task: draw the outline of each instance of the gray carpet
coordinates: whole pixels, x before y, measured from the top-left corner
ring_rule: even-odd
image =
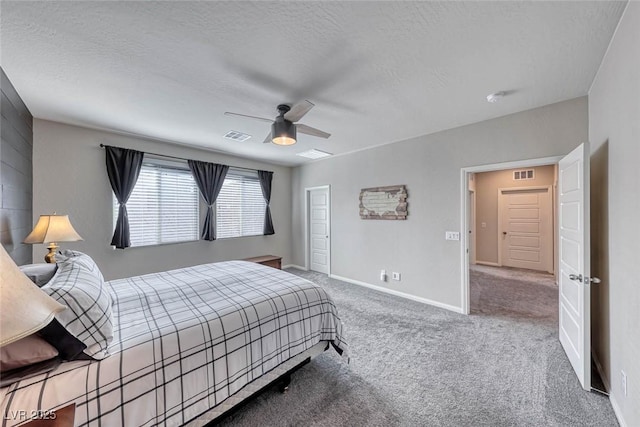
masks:
[[[331,279],[317,273],[288,270],[324,286],[334,299],[344,323],[351,353],[350,366],[332,351],[328,351],[295,373],[288,393],[282,394],[275,390],[265,391],[220,424],[238,426],[618,426],[608,398],[582,390],[559,343],[557,336],[557,288],[549,275],[475,266],[472,273],[472,315],[466,316]]]

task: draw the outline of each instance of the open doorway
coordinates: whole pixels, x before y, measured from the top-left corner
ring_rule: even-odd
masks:
[[[470,255],[471,263],[500,267],[509,267],[541,271],[553,274],[555,270],[554,265],[555,191],[557,180],[557,164],[511,169],[506,169],[474,173],[469,176],[469,189],[473,190],[470,208],[471,215],[470,230],[476,230],[473,241],[475,248]]]
[[[469,201],[471,241],[469,280],[470,284],[470,312],[477,314],[508,313],[515,317],[532,317],[553,319],[557,318],[557,288],[554,275],[555,190],[557,183],[557,164],[551,164],[469,173],[469,189],[471,197]]]
[[[557,250],[556,245],[557,227],[554,227],[556,217],[555,186],[557,179],[557,165],[561,157],[552,157],[470,167],[462,169],[462,216],[466,237],[461,245],[462,255],[462,310],[467,314],[471,312],[470,269],[480,266],[521,268],[526,265],[530,269],[553,274],[556,270],[555,254]],[[540,213],[541,205],[546,211],[544,218]]]
[[[591,390],[590,317],[590,299],[591,283],[598,283],[600,279],[590,276],[590,247],[589,188],[590,181],[589,166],[589,144],[585,141],[564,157],[545,158],[471,167],[461,169],[461,222],[465,231],[461,234],[462,284],[462,312],[470,314],[470,278],[471,274],[468,242],[476,239],[469,238],[466,230],[471,230],[470,215],[469,178],[470,174],[509,169],[518,169],[525,171],[525,177],[529,177],[528,168],[557,164],[557,202],[555,206],[557,227],[554,228],[554,252],[558,254],[554,268],[556,272],[558,296],[552,303],[556,317],[549,319],[555,323],[559,341],[580,383],[585,390]],[[527,196],[515,200],[515,204],[531,204],[531,198]],[[477,222],[483,222],[476,212]],[[537,270],[522,270],[529,273]],[[478,183],[474,183],[476,193]],[[502,262],[500,257],[495,264]],[[522,218],[516,218],[520,223]]]
[[[557,288],[554,274],[555,270],[554,261],[555,255],[554,240],[557,175],[557,164],[543,165],[491,170],[469,173],[469,213],[470,261],[469,276],[470,312],[477,314],[507,313],[515,317],[545,317],[553,321],[557,316]]]

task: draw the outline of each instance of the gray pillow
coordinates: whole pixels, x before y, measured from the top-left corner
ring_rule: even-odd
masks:
[[[51,345],[43,339],[35,334],[33,334],[1,347],[0,348],[0,372],[4,373],[11,370],[23,367],[54,358],[60,353]]]
[[[60,364],[60,359],[56,357],[59,353],[55,348],[40,337],[35,334],[33,334],[19,340],[0,347],[0,387],[5,387],[14,383],[52,370]]]
[[[41,287],[50,281],[55,274],[57,270],[57,264],[53,263],[41,263],[37,264],[30,264],[19,266],[19,269],[35,284],[39,287]]]

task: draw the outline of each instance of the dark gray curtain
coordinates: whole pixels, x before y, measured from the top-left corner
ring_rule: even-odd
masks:
[[[224,182],[229,166],[224,165],[193,160],[188,160],[188,164],[194,178],[201,194],[208,206],[206,216],[201,235],[201,239],[212,241],[216,239],[215,234],[215,230],[213,214],[213,206]]]
[[[265,235],[272,235],[275,233],[273,225],[272,218],[269,205],[271,196],[273,172],[267,171],[258,171],[262,192],[264,198],[266,203],[266,208],[263,233]]]
[[[106,146],[106,166],[108,175],[112,189],[119,203],[119,210],[114,233],[112,239],[111,244],[117,248],[122,249],[131,246],[129,224],[126,204],[137,181],[143,161],[144,153],[139,151],[115,147]]]

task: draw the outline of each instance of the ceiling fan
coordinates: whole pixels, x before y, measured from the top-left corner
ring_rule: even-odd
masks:
[[[307,100],[291,107],[285,104],[281,104],[277,106],[278,115],[275,120],[248,115],[230,112],[223,113],[228,116],[235,116],[258,120],[271,123],[271,133],[265,138],[264,143],[273,143],[279,145],[292,145],[296,143],[297,132],[327,139],[331,134],[309,126],[297,122],[314,107],[314,104]]]

